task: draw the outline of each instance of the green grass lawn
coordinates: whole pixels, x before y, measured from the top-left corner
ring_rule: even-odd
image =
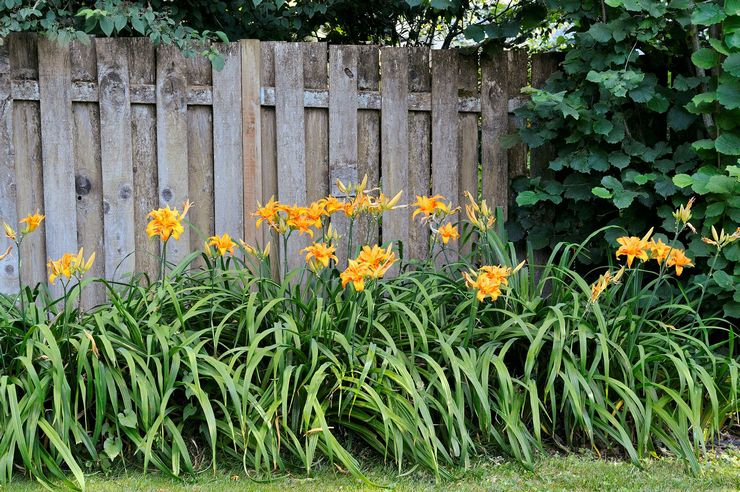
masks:
[[[663,459],[646,461],[641,469],[622,461],[598,459],[590,455],[549,456],[541,458],[535,472],[529,472],[513,462],[493,459],[478,462],[452,481],[436,484],[431,476],[420,472],[398,477],[393,470],[378,465],[367,470],[368,477],[375,483],[399,490],[457,490],[472,491],[495,490],[640,490],[740,490],[740,449],[716,455],[705,461],[700,476],[690,476],[677,460]],[[96,475],[88,476],[88,488],[92,491],[204,491],[288,491],[292,492],[325,490],[372,490],[373,486],[326,467],[313,473],[310,479],[300,475],[282,477],[267,483],[254,482],[242,471],[221,471],[215,474],[209,471],[183,481],[174,480],[155,473],[132,472],[110,476]],[[20,480],[8,485],[0,486],[0,490],[27,491],[43,490],[42,486],[33,482]]]

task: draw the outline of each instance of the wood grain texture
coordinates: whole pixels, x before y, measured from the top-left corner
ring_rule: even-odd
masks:
[[[381,130],[381,116],[379,110],[357,110],[357,174],[360,181],[364,176],[368,177],[367,187],[371,190],[380,189]],[[379,61],[379,48],[372,46],[358,46],[357,64],[358,74],[357,91],[373,90],[378,91],[380,82]],[[354,243],[360,245],[370,245],[377,244],[380,240],[380,230],[378,220],[374,217],[366,217],[356,225],[356,239]]]
[[[463,207],[466,202],[465,191],[470,192],[477,200],[478,194],[478,166],[479,162],[478,115],[471,113],[459,113],[458,132],[459,166],[458,196],[456,200],[457,205]],[[459,89],[462,95],[478,97],[478,61],[476,55],[460,56],[458,77]],[[461,253],[466,254],[470,252],[472,240],[460,248]],[[463,235],[462,220],[465,216],[461,213],[457,218],[459,232]]]
[[[157,151],[159,198],[161,206],[175,207],[182,211],[182,204],[188,197],[189,192],[188,151],[188,134],[187,101],[186,97],[187,87],[183,57],[174,46],[159,46],[157,50],[157,87],[156,91],[157,107]],[[168,261],[177,262],[183,258],[190,249],[190,230],[186,228],[178,241],[170,240],[168,244]]]
[[[325,197],[329,192],[329,136],[328,109],[305,108],[305,138],[306,186],[306,199],[310,202]],[[326,43],[303,43],[304,85],[306,89],[327,90],[328,86],[328,51]]]
[[[528,61],[526,51],[517,48],[517,50],[507,51],[507,79],[508,87],[507,89],[508,97],[522,97],[521,89],[527,85],[528,71]],[[525,144],[520,143],[507,150],[507,154],[509,169],[509,178],[510,180],[516,177],[528,175],[527,162],[527,148]],[[509,133],[514,133],[522,126],[519,120],[513,113],[509,115],[508,130]]]
[[[16,205],[19,218],[39,210],[44,215],[45,213],[43,186],[41,127],[39,108],[39,104],[34,102],[16,101],[13,105],[13,141],[15,161],[16,183]],[[46,280],[46,259],[45,220],[38,229],[24,239],[20,253],[23,260],[21,268],[21,275],[25,285],[33,285]]]
[[[97,76],[99,88],[100,134],[100,151],[102,166],[105,258],[105,278],[116,281],[126,277],[135,271],[135,234],[133,157],[131,125],[131,111],[129,97],[129,75],[127,46],[116,39],[97,39],[95,45],[97,60]]]
[[[198,251],[203,249],[204,242],[215,233],[214,169],[214,133],[213,114],[210,107],[202,106],[188,106],[187,113],[188,173],[188,196],[193,205],[188,217],[190,224],[190,238],[189,251]],[[188,59],[186,77],[188,86],[209,84],[212,79],[212,70],[209,61],[202,57]],[[196,267],[202,265],[200,258],[193,263]]]
[[[278,200],[284,204],[301,206],[306,204],[305,126],[303,102],[303,51],[300,43],[279,43],[275,47],[276,124],[277,148]],[[282,241],[280,246],[281,256],[286,254],[289,271],[303,266],[304,262],[300,252],[309,242],[310,238],[306,235],[300,235],[294,231],[287,245],[287,250],[283,250]]]
[[[242,130],[241,53],[239,43],[230,43],[226,45],[219,45],[219,50],[225,60],[225,67],[220,71],[213,70],[213,140],[217,143],[213,147],[213,164],[214,186],[215,225],[216,234],[228,233],[233,237],[244,238],[244,172],[242,150]]]
[[[389,47],[380,49],[382,72],[381,135],[383,192],[392,197],[400,190],[404,193],[402,200],[407,201],[411,198],[409,194],[409,115],[408,104],[409,82],[409,69],[408,50],[403,48]],[[404,249],[409,247],[410,231],[407,209],[387,211],[383,217],[382,242],[399,241]]]
[[[71,85],[71,66],[69,45],[61,45],[55,41],[43,37],[38,39],[40,105],[45,215],[46,251],[51,258],[57,259],[65,253],[77,251],[76,199],[74,173],[73,127],[72,104],[69,90]],[[61,287],[58,282],[52,290],[56,293],[61,292]]]
[[[262,198],[261,203],[265,203],[272,197],[277,198],[278,194],[276,115],[274,108],[263,108],[261,112],[261,132],[262,166],[261,170],[262,176]],[[260,79],[262,86],[275,85],[275,61],[274,50],[277,42],[261,42]],[[272,245],[270,259],[273,275],[278,276],[280,261],[279,241],[276,235],[263,225],[261,231],[263,236],[262,245],[266,245],[269,241]]]
[[[431,174],[433,195],[441,195],[455,207],[461,193],[459,185],[460,175],[458,147],[458,113],[457,109],[458,81],[458,52],[454,50],[432,50],[432,73],[432,167]],[[457,243],[450,242],[444,247],[447,251],[446,256],[452,260],[457,249]],[[434,242],[440,252],[444,246],[442,242],[438,240]],[[441,265],[444,261],[445,257],[441,254],[436,257]]]
[[[329,170],[330,192],[338,197],[342,195],[336,187],[336,180],[340,180],[345,184],[358,182],[363,177],[358,174],[357,163],[358,148],[357,133],[358,123],[356,102],[358,73],[357,64],[358,51],[356,46],[329,46]],[[332,224],[341,237],[337,249],[340,266],[346,265],[346,258],[354,256],[355,252],[347,250],[350,222],[348,218],[336,213],[332,218]],[[355,236],[352,249],[355,250],[358,243]]]
[[[254,245],[258,242],[264,244],[264,238],[257,232],[255,219],[251,215],[255,210],[258,202],[262,202],[262,130],[260,100],[261,48],[259,40],[241,40],[240,44],[241,52],[241,114],[243,157],[243,221],[244,239],[249,245]]]
[[[104,245],[103,184],[101,157],[100,122],[99,105],[92,103],[73,103],[72,107],[74,124],[74,152],[77,229],[77,242],[80,247],[84,247],[86,256],[96,253],[96,259],[88,273],[89,277],[105,277],[106,254]],[[97,82],[97,58],[94,44],[85,44],[73,41],[70,45],[72,82],[88,83],[93,81]],[[105,285],[98,283],[91,283],[84,291],[82,302],[83,308],[91,308],[105,301]]]
[[[135,227],[134,236],[136,253],[135,258],[135,268],[137,273],[143,273],[156,280],[160,251],[159,239],[149,239],[145,230],[148,222],[147,215],[151,210],[159,207],[159,200],[156,125],[156,106],[147,104],[131,104],[134,194],[134,219]],[[156,80],[156,56],[155,49],[147,39],[139,38],[131,38],[126,40],[129,56],[129,72],[130,84],[154,84]]]
[[[490,206],[502,207],[506,218],[508,211],[508,198],[509,180],[507,151],[503,147],[500,140],[508,131],[508,107],[507,103],[508,93],[506,80],[507,64],[506,52],[499,52],[490,56],[484,57],[481,62],[482,79],[481,84],[481,140],[482,194]]]
[[[11,84],[10,61],[7,43],[0,46],[0,149],[4,150],[0,152],[0,222],[6,222],[14,227],[18,219],[16,207],[16,183],[15,162],[12,138],[13,134],[13,105],[11,93]],[[0,294],[10,294],[18,291],[18,274],[16,264],[18,251],[0,261]],[[7,247],[13,244],[8,240],[0,239],[0,254],[4,253]]]
[[[431,158],[432,148],[431,141],[432,125],[430,112],[412,112],[409,116],[409,182],[408,203],[414,203],[415,197],[427,195],[431,192]],[[431,91],[430,51],[428,48],[409,48],[409,90],[411,94]],[[407,214],[409,233],[409,246],[403,255],[408,259],[422,259],[427,257],[429,246],[429,228],[411,219],[411,206]]]

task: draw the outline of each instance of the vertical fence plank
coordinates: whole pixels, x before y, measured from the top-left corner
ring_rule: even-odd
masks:
[[[278,195],[280,201],[289,205],[297,204],[303,206],[306,202],[305,139],[303,88],[303,53],[300,43],[281,43],[275,45],[276,132],[278,138],[277,151]],[[300,236],[295,232],[288,242],[287,250],[281,249],[281,258],[287,258],[288,268],[292,270],[302,265],[300,250],[307,245],[308,241],[305,235]]]
[[[100,122],[99,107],[97,103],[78,103],[72,105],[74,125],[74,152],[77,231],[77,242],[80,247],[84,247],[87,255],[96,252],[96,259],[88,275],[95,277],[105,277],[106,254],[104,236],[103,195],[103,183],[101,159]],[[73,82],[97,83],[97,73],[97,58],[95,45],[74,42],[70,45],[72,78]],[[105,285],[98,283],[92,283],[85,289],[82,301],[84,309],[103,303],[105,299]]]
[[[277,146],[276,123],[276,112],[274,108],[265,108],[261,109],[261,147],[262,161],[261,165],[262,183],[262,200],[263,204],[272,197],[277,197],[278,193],[277,176]],[[261,42],[260,82],[263,87],[275,87],[275,47],[278,42]],[[263,224],[261,232],[264,246],[270,240],[273,246],[270,258],[272,270],[275,275],[279,272],[280,258],[277,235],[269,230],[267,226]]]
[[[105,243],[105,275],[110,280],[118,280],[135,271],[135,237],[133,155],[132,147],[131,116],[129,97],[129,75],[127,46],[121,41],[114,39],[96,39],[95,44],[98,68],[100,123],[100,138],[103,186],[104,231]]]
[[[499,206],[503,208],[505,218],[508,212],[508,192],[509,184],[507,151],[503,147],[500,141],[501,137],[507,133],[508,127],[508,93],[506,83],[507,60],[506,53],[501,52],[483,58],[481,64],[482,81],[481,86],[481,144],[482,188],[483,196],[491,206]]]
[[[455,206],[460,194],[459,187],[460,172],[459,167],[458,142],[458,52],[454,50],[432,50],[432,98],[431,102],[432,118],[432,193],[442,195]],[[446,248],[453,251],[457,250],[457,244],[449,243]],[[437,239],[436,243],[441,250],[443,244]],[[441,263],[444,259],[441,255],[438,258]]]
[[[368,175],[368,189],[380,188],[380,158],[381,150],[380,111],[373,109],[367,109],[357,111],[357,175],[359,180]],[[358,46],[357,65],[357,85],[358,91],[378,91],[380,79],[379,64],[379,49],[374,46]],[[379,242],[379,227],[378,222],[368,217],[356,224],[358,242],[355,244],[375,244]]]
[[[427,112],[411,112],[409,116],[409,186],[408,195],[409,203],[413,203],[416,195],[429,195],[431,188],[431,137],[432,131],[431,114]],[[429,92],[431,88],[430,53],[429,48],[409,48],[409,92]],[[429,242],[429,230],[427,226],[418,224],[411,219],[411,210],[407,216],[409,226],[409,248],[404,253],[407,258],[421,259],[427,257]]]
[[[521,89],[527,85],[528,73],[528,59],[526,51],[518,49],[507,52],[507,79],[508,83],[507,92],[509,98],[522,98]],[[522,142],[509,149],[507,153],[509,169],[509,178],[512,179],[519,176],[524,176],[528,174],[527,169],[527,147]],[[513,114],[509,116],[508,131],[510,134],[516,132],[520,125],[518,119]]]
[[[478,144],[478,113],[459,113],[459,122],[458,144],[459,152],[459,174],[457,203],[463,208],[466,201],[464,194],[467,191],[477,198],[478,192],[478,165],[479,161]],[[459,89],[463,96],[479,96],[478,85],[478,60],[476,55],[460,56],[459,65]],[[470,252],[472,240],[461,249],[461,254]],[[458,232],[463,233],[460,223]],[[465,216],[461,213],[460,220]]]
[[[220,50],[225,60],[225,67],[220,71],[213,70],[213,138],[216,143],[213,147],[214,174],[215,230],[217,234],[229,233],[233,237],[243,238],[244,181],[243,170],[241,109],[242,105],[240,85],[241,77],[241,55],[239,43],[230,43],[226,45],[221,45]]]
[[[41,138],[41,128],[39,103],[30,101],[14,101],[12,106],[13,116],[13,144],[16,179],[16,210],[19,218],[39,209],[43,215],[45,209],[43,194],[43,180]],[[9,38],[10,71],[12,79],[29,80],[38,79],[38,64],[36,35],[14,35]],[[43,222],[39,229],[24,240],[20,253],[23,259],[20,274],[25,285],[34,285],[45,280],[46,262],[45,225]]]
[[[187,110],[188,173],[188,197],[194,205],[190,213],[189,219],[191,226],[189,251],[199,251],[203,249],[204,242],[215,233],[214,224],[215,211],[214,192],[214,125],[212,109],[204,105],[190,105]],[[205,57],[194,57],[187,59],[186,77],[188,86],[208,86],[212,84],[212,70],[211,65]],[[197,259],[193,266],[202,266],[201,260]]]
[[[329,193],[328,161],[329,150],[328,145],[329,135],[328,110],[321,108],[305,108],[305,137],[306,153],[305,157],[306,169],[307,201],[314,201],[323,197]],[[328,86],[328,73],[327,69],[328,51],[326,43],[303,43],[304,85],[306,89],[327,90]]]
[[[243,222],[244,240],[251,245],[255,245],[259,236],[259,242],[264,244],[262,236],[257,234],[255,225],[257,221],[250,215],[254,212],[258,201],[262,202],[262,186],[261,109],[260,83],[261,67],[261,49],[259,40],[241,40],[240,44],[241,54],[241,80],[242,102],[241,113],[243,155]]]
[[[381,116],[381,136],[383,191],[391,197],[403,189],[403,200],[412,199],[409,187],[409,117],[408,104],[409,82],[408,48],[387,47],[381,49],[382,83]],[[383,217],[383,242],[398,241],[406,251],[409,247],[410,230],[408,219],[409,211],[405,209],[386,212]]]
[[[61,45],[55,41],[41,36],[38,40],[39,72],[39,83],[43,168],[46,238],[47,254],[55,259],[68,252],[77,252],[77,227],[76,220],[71,220],[70,216],[76,209],[75,196],[73,138],[72,134],[73,124],[71,94],[71,66],[69,45]],[[54,291],[60,291],[61,287],[58,283]]]
[[[134,194],[134,220],[135,228],[134,237],[136,254],[135,259],[135,272],[147,274],[151,280],[156,278],[160,246],[158,239],[151,239],[146,235],[147,214],[153,209],[159,206],[158,174],[155,106],[150,104],[131,104]],[[147,38],[131,38],[126,40],[128,47],[130,84],[156,84],[156,58],[155,49]]]
[[[11,83],[10,62],[7,42],[0,46],[0,149],[6,150],[0,153],[0,220],[15,226],[18,220],[16,208],[16,180],[14,153],[12,143],[12,130],[13,108],[11,92]],[[0,262],[0,294],[10,294],[17,291],[18,272],[16,268],[17,250]],[[10,243],[6,244],[5,240],[0,241],[0,254],[4,253],[6,248]]]
[[[188,198],[189,190],[188,154],[187,85],[184,68],[185,64],[182,56],[176,48],[171,46],[159,46],[157,50],[156,84],[157,150],[159,197],[161,206],[176,207],[181,210],[183,202]],[[170,240],[168,246],[168,261],[177,262],[186,255],[190,247],[190,230],[186,228],[178,241]]]
[[[336,180],[339,179],[346,184],[356,182],[363,177],[358,176],[357,159],[357,48],[353,46],[330,46],[329,51],[329,170],[330,188],[334,194],[340,194],[336,187]],[[346,259],[355,253],[347,250],[349,230],[349,219],[336,213],[332,219],[332,223],[342,237],[337,247],[340,266],[346,264]],[[353,238],[353,250],[358,242]]]

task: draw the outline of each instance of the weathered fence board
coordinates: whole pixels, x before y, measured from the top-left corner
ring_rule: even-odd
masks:
[[[219,235],[226,233],[239,238],[244,237],[243,218],[244,209],[243,196],[244,187],[242,147],[241,98],[240,82],[242,73],[241,68],[241,55],[239,43],[231,43],[220,50],[226,62],[223,71],[213,71],[213,141],[217,143],[213,147],[214,189],[218,191],[214,195],[215,217],[215,232]]]
[[[188,197],[194,205],[187,216],[191,225],[188,251],[196,251],[203,250],[204,242],[215,233],[214,164],[215,150],[213,145],[214,141],[213,115],[209,108],[199,105],[187,107],[188,177]],[[212,83],[212,72],[209,62],[203,57],[187,59],[187,67],[185,75],[188,85],[204,85]],[[201,266],[202,262],[198,259],[194,265]]]
[[[507,152],[500,140],[508,132],[508,89],[506,80],[507,70],[507,58],[505,53],[497,53],[496,55],[485,57],[481,64],[482,79],[481,84],[481,140],[482,194],[488,201],[489,206],[499,206],[503,208],[505,217],[508,211],[508,200],[509,178]]]
[[[477,197],[478,179],[478,165],[479,161],[478,152],[479,139],[478,134],[478,115],[474,113],[459,113],[458,130],[459,168],[458,193],[456,201],[463,209],[466,202],[465,192],[469,192]],[[459,89],[461,93],[478,95],[478,63],[477,56],[467,56],[459,58]],[[471,243],[469,242],[461,252],[465,253],[470,251]],[[464,213],[460,213],[457,218],[464,219]],[[458,232],[463,233],[461,226]]]
[[[381,116],[381,134],[383,190],[390,197],[402,189],[408,196],[409,190],[409,115],[408,106],[409,78],[408,51],[402,48],[391,47],[381,49],[381,64],[383,68],[383,78]],[[410,235],[408,214],[391,211],[384,214],[383,221],[383,241],[400,241],[404,244],[409,244]]]
[[[357,108],[355,103],[357,96],[357,46],[330,46],[329,51],[329,167],[330,189],[333,195],[344,196],[335,184],[339,180],[346,184],[356,182],[363,178],[358,174],[357,163]],[[355,253],[346,249],[350,232],[350,219],[335,213],[331,222],[343,239],[339,242],[338,253],[343,259]],[[358,243],[353,235],[353,249]],[[353,229],[352,234],[356,235]]]
[[[431,115],[427,112],[411,112],[409,118],[409,189],[406,195],[408,203],[413,203],[416,195],[427,195],[431,188],[431,143],[432,133]],[[429,48],[411,48],[409,52],[409,93],[428,93],[431,89],[430,52]],[[405,257],[421,259],[427,257],[429,246],[429,229],[411,218],[410,212],[406,212],[406,220],[410,231],[408,244],[404,253]]]
[[[169,46],[162,46],[157,49],[156,87],[157,115],[157,151],[159,195],[161,206],[177,207],[182,212],[183,203],[189,196],[188,126],[186,96],[187,84],[184,60],[176,48]],[[178,241],[169,240],[167,254],[170,260],[175,262],[183,258],[190,247],[190,231],[186,228]]]
[[[87,256],[96,251],[96,260],[88,274],[95,276],[105,277],[106,247],[104,228],[103,191],[104,182],[102,174],[100,128],[101,122],[99,105],[94,103],[73,103],[72,107],[74,123],[74,152],[77,236],[78,246],[84,247]],[[98,76],[96,45],[73,42],[70,47],[72,84],[78,82],[97,84]],[[97,283],[88,286],[82,299],[84,308],[102,303],[105,299],[105,286]]]
[[[525,101],[520,89],[527,84],[527,54],[519,51],[482,55],[424,48],[387,48],[246,40],[217,47],[227,61],[224,70],[215,72],[205,58],[184,58],[172,47],[154,47],[145,39],[94,39],[90,46],[78,43],[62,46],[32,35],[13,36],[0,49],[0,219],[17,224],[18,217],[39,210],[48,216],[45,225],[24,243],[22,277],[28,282],[44,281],[46,259],[84,248],[99,255],[93,273],[121,279],[136,270],[156,277],[161,243],[145,235],[148,211],[166,205],[180,209],[187,198],[195,204],[187,218],[192,227],[169,246],[168,261],[177,261],[190,251],[201,248],[207,235],[225,233],[262,246],[273,240],[272,260],[275,271],[284,256],[292,268],[304,264],[300,250],[310,239],[293,240],[286,253],[266,227],[255,229],[254,210],[273,196],[289,204],[310,202],[331,193],[339,196],[337,178],[348,184],[368,176],[368,188],[382,190],[388,198],[403,189],[401,204],[413,204],[416,195],[441,194],[456,205],[463,203],[466,190],[506,209],[510,198],[509,178],[528,173],[529,151],[522,145],[505,150],[500,138],[520,125],[510,113]],[[412,207],[385,213],[381,225],[363,218],[353,226],[353,243],[401,241],[405,258],[424,258],[428,254],[429,228],[410,218]],[[539,86],[557,66],[552,55],[538,55],[532,58],[532,83]],[[17,279],[14,258],[0,263],[0,291],[13,292]],[[345,262],[349,220],[336,214],[331,221],[344,238],[339,242],[340,263]],[[551,154],[537,151],[531,154],[533,172],[541,174]],[[100,302],[105,292],[90,292],[88,303]]]
[[[97,61],[97,74],[99,90],[100,125],[100,150],[102,169],[104,225],[105,274],[108,279],[118,280],[123,275],[133,271],[135,267],[135,234],[133,160],[130,105],[129,98],[129,75],[127,46],[112,39],[102,39],[95,42]]]
[[[302,95],[304,83],[303,54],[301,43],[282,43],[275,45],[275,85],[277,93],[276,104],[276,133],[281,142],[277,147],[278,199],[282,202],[292,205],[306,203],[305,121]],[[301,263],[300,252],[308,243],[307,237],[294,232],[292,241],[289,241],[287,250],[280,244],[281,257],[286,254],[289,269],[297,268]],[[290,138],[279,138],[283,136]]]
[[[241,80],[242,102],[241,115],[243,155],[243,221],[244,239],[249,245],[254,245],[258,242],[264,244],[264,238],[262,234],[258,234],[255,226],[256,222],[251,216],[257,203],[262,201],[262,130],[260,100],[261,50],[259,41],[253,40],[242,40],[240,44],[241,50]]]
[[[44,188],[46,251],[51,258],[60,258],[64,253],[77,251],[77,222],[69,217],[76,210],[75,193],[72,103],[70,95],[71,73],[70,46],[62,45],[43,37],[38,40],[41,137],[43,164],[42,168]],[[54,292],[61,292],[61,288],[57,282]]]
[[[7,150],[0,153],[0,209],[2,213],[0,221],[4,221],[14,226],[17,222],[16,199],[15,168],[14,155],[12,142],[13,134],[12,126],[13,114],[13,109],[11,91],[11,79],[10,62],[7,44],[0,46],[0,149]],[[18,273],[16,267],[17,252],[12,256],[7,256],[4,260],[0,260],[0,293],[10,293],[17,290]],[[4,253],[5,248],[1,248],[0,254]]]
[[[137,104],[131,103],[131,115],[134,183],[135,263],[136,272],[140,272],[156,279],[160,247],[159,242],[148,237],[145,230],[148,213],[159,205],[156,122],[156,109],[155,105]],[[154,47],[145,39],[141,38],[127,39],[129,54],[129,75],[131,84],[154,84],[156,80],[156,56]]]
[[[314,201],[326,196],[329,192],[328,163],[329,155],[328,134],[329,130],[328,113],[327,109],[311,108],[305,107],[305,147],[306,183],[306,201]],[[311,90],[328,90],[328,46],[324,43],[302,43],[304,72],[304,88]]]
[[[368,190],[377,190],[380,186],[380,165],[381,151],[380,128],[380,112],[376,110],[357,110],[357,179],[368,177],[367,186]],[[379,87],[380,75],[379,68],[379,48],[372,46],[357,46],[357,85],[358,91],[369,90],[377,91]],[[355,244],[374,244],[378,242],[380,233],[377,221],[373,217],[357,222]]]

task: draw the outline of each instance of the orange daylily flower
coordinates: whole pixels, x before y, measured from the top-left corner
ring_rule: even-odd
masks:
[[[448,213],[451,208],[443,202],[444,198],[442,195],[424,196],[416,195],[416,209],[411,216],[415,218],[419,214],[423,214],[426,218],[436,213],[438,210],[444,213]]]
[[[668,267],[675,266],[676,275],[679,276],[682,274],[684,267],[692,267],[694,266],[691,259],[686,256],[683,250],[679,249],[674,249],[671,253],[666,263]]]
[[[340,274],[343,289],[348,283],[352,283],[356,291],[359,292],[363,291],[365,286],[365,280],[369,275],[369,268],[367,264],[354,260],[349,260],[347,268]]]
[[[392,246],[390,244],[386,250],[377,245],[371,246],[364,245],[357,258],[358,261],[367,265],[370,271],[370,275],[374,278],[382,278],[391,266],[396,260],[395,255],[391,250]]]
[[[219,256],[224,256],[227,252],[232,255],[234,254],[234,248],[236,247],[236,243],[232,239],[226,232],[221,236],[211,236],[207,245],[210,247],[214,247],[217,249]]]
[[[438,229],[438,235],[442,238],[443,244],[447,244],[451,240],[449,239],[456,240],[460,237],[457,227],[452,225],[451,223],[446,223]]]
[[[148,224],[146,230],[148,237],[159,236],[162,241],[167,241],[171,237],[177,241],[184,230],[182,223],[191,205],[188,199],[184,204],[182,213],[176,209],[172,209],[168,206],[151,211],[147,216],[152,219]]]
[[[650,250],[650,257],[656,260],[660,265],[668,256],[670,250],[671,252],[671,247],[663,243],[661,239],[657,241],[652,240],[648,242],[648,247]]]
[[[68,280],[76,275],[83,274],[90,270],[95,259],[95,251],[86,261],[84,258],[84,248],[80,248],[79,252],[76,255],[71,253],[66,253],[59,259],[55,261],[50,259],[47,264],[49,271],[48,281],[53,285],[58,277],[64,277]]]
[[[338,261],[338,259],[335,255],[336,247],[324,243],[314,243],[314,244],[301,250],[307,253],[305,258],[308,265],[313,272],[317,272],[322,268],[328,267],[331,260]]]
[[[27,216],[19,221],[19,223],[25,223],[26,227],[22,230],[22,234],[27,234],[32,232],[37,229],[40,224],[44,220],[45,216],[40,214],[37,208],[36,213],[27,215]]]
[[[476,291],[476,296],[479,301],[484,301],[486,297],[490,297],[492,301],[497,300],[501,293],[501,285],[508,285],[508,277],[523,266],[525,262],[521,262],[514,270],[508,267],[486,265],[481,267],[477,272],[472,271],[462,273],[468,287]]]
[[[647,249],[648,251],[648,240],[654,230],[651,228],[646,235],[641,238],[633,236],[629,237],[625,236],[617,239],[620,246],[616,253],[616,258],[619,259],[622,255],[627,255],[627,265],[631,268],[634,258],[638,258],[645,262],[649,259]]]

